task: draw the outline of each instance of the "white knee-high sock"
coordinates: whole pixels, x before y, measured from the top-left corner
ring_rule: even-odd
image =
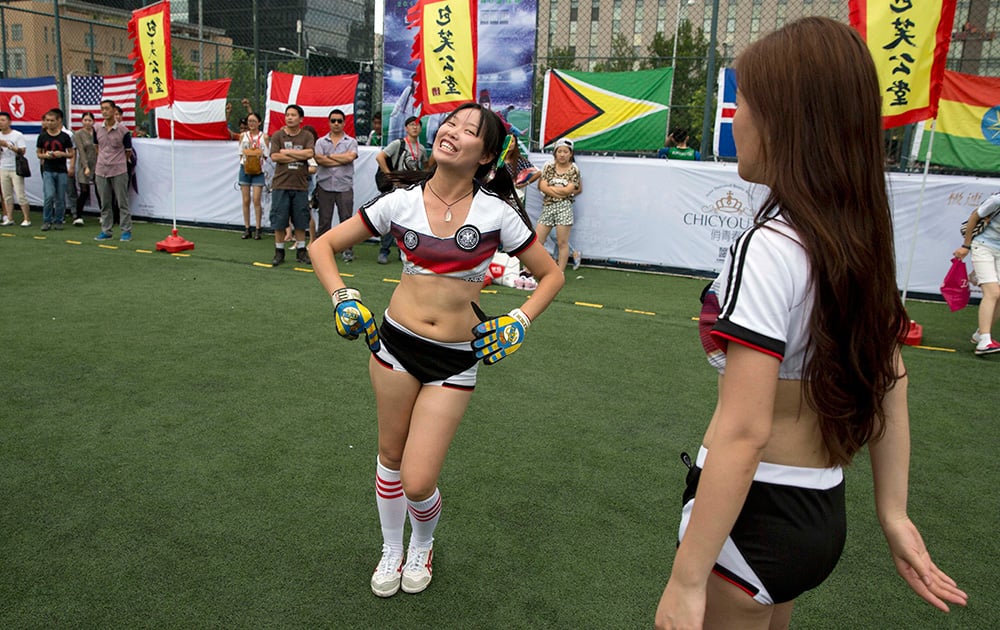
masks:
[[[407,503],[412,531],[411,532],[410,547],[417,546],[425,547],[430,546],[433,540],[433,534],[439,520],[442,506],[441,494],[436,487],[434,493],[427,499],[417,502],[407,499]]]
[[[389,546],[392,550],[401,554],[403,550],[403,533],[406,517],[406,508],[407,504],[400,479],[400,470],[391,470],[384,466],[377,457],[376,490],[376,500],[384,544]]]

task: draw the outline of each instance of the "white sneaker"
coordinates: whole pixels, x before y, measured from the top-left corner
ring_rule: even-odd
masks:
[[[32,224],[30,220],[26,219],[20,223],[21,228],[22,227],[28,227]]]
[[[81,217],[77,217],[73,222],[74,227],[75,226],[82,226],[85,224],[83,218]]]
[[[402,590],[407,593],[419,593],[426,589],[432,579],[432,568],[433,544],[426,547],[410,547],[407,556],[407,561],[403,568],[402,575]]]
[[[1,223],[0,221],[0,225],[5,226],[13,225],[15,223],[10,218],[4,217],[3,218]]]
[[[573,266],[572,267],[573,270],[578,270],[581,264],[582,260],[582,256],[580,250],[574,250],[572,253]]]
[[[977,355],[983,355],[1000,353],[1000,342],[993,340],[988,344],[977,347],[974,352]],[[404,590],[406,590],[405,583],[405,567],[404,570]]]
[[[399,591],[403,564],[403,558],[402,553],[392,551],[388,545],[383,545],[381,558],[371,578],[371,588],[373,593],[380,597],[390,597]]]
[[[977,329],[972,335],[971,339],[971,343],[978,345],[980,341],[981,335],[979,330]]]

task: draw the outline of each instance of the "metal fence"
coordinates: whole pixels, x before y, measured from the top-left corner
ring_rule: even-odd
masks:
[[[538,54],[540,71],[550,68],[589,71],[633,70],[660,67],[676,67],[670,127],[690,132],[690,146],[700,146],[703,157],[711,155],[715,108],[715,85],[718,68],[728,66],[745,47],[767,33],[803,16],[823,16],[848,23],[848,0],[539,0]],[[947,69],[984,76],[1000,76],[1000,4],[993,0],[958,0],[952,41],[947,62]],[[886,131],[886,144],[890,168],[906,168],[912,128],[905,127]]]
[[[692,146],[701,146],[702,154],[710,157],[715,106],[715,74],[758,37],[802,16],[821,15],[847,22],[847,0],[537,0],[536,82],[533,133],[537,135],[544,72],[551,68],[590,71],[615,71],[665,67],[676,67],[670,126],[689,130]],[[285,26],[271,24],[270,37],[259,40],[256,33],[260,21],[268,21],[288,4],[280,1],[239,3],[205,0],[205,17],[221,16],[214,26],[191,24],[197,17],[194,0],[174,0],[172,32],[174,72],[177,77],[191,79],[231,78],[230,100],[237,104],[245,97],[257,111],[264,108],[266,73],[272,69],[299,74],[318,75],[362,72],[362,83],[371,88],[371,102],[380,103],[381,53],[371,18],[374,0],[304,0],[296,4],[302,18]],[[126,27],[131,11],[144,3],[133,0],[107,0],[90,3],[67,0],[0,1],[0,74],[5,77],[55,75],[61,84],[67,74],[121,74],[132,70]],[[1000,4],[992,0],[958,0],[947,68],[971,74],[1000,77]],[[908,128],[889,130],[886,136],[891,165],[907,166]],[[345,53],[331,52],[320,39],[342,39]],[[233,128],[245,111],[235,106],[229,120]],[[239,44],[253,24],[254,45]],[[341,22],[349,23],[340,34],[334,32]],[[139,125],[144,121],[142,112],[136,112]],[[367,129],[359,119],[358,134]]]
[[[8,78],[54,75],[59,86],[61,102],[66,109],[65,84],[67,75],[110,75],[132,73],[134,63],[128,59],[132,46],[127,35],[127,25],[133,9],[147,3],[126,1],[91,3],[56,0],[18,2],[0,1],[0,76]],[[174,77],[195,80],[231,78],[230,102],[237,104],[229,114],[231,129],[246,112],[239,103],[245,98],[255,111],[264,111],[267,73],[272,70],[304,75],[367,74],[370,87],[373,54],[353,60],[326,53],[295,32],[288,39],[289,47],[277,46],[273,49],[238,45],[227,30],[177,20],[175,15],[171,30]],[[255,21],[253,11],[243,11],[233,24],[242,27]],[[137,108],[136,123],[139,128],[149,130],[147,115]],[[174,12],[184,3],[174,1]],[[366,40],[373,41],[373,33]]]

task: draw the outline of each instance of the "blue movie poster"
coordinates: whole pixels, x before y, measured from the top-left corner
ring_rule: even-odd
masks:
[[[537,0],[479,0],[477,91],[479,102],[487,105],[511,124],[513,133],[522,135],[524,144],[528,144],[534,83],[534,56],[536,37]],[[385,144],[405,135],[404,122],[411,115],[420,115],[414,110],[412,78],[418,62],[411,61],[414,31],[406,28],[406,15],[416,0],[385,0],[384,32],[383,123]],[[423,129],[429,146],[444,114],[434,114],[423,119]]]

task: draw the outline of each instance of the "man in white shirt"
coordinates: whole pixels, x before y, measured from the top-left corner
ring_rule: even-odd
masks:
[[[3,206],[3,218],[0,222],[3,226],[8,226],[14,223],[12,216],[15,197],[21,208],[23,219],[20,225],[25,228],[31,225],[29,214],[29,204],[25,191],[24,178],[16,174],[16,167],[15,154],[25,155],[26,143],[22,133],[11,128],[11,116],[9,112],[0,112],[0,188],[2,188]]]

